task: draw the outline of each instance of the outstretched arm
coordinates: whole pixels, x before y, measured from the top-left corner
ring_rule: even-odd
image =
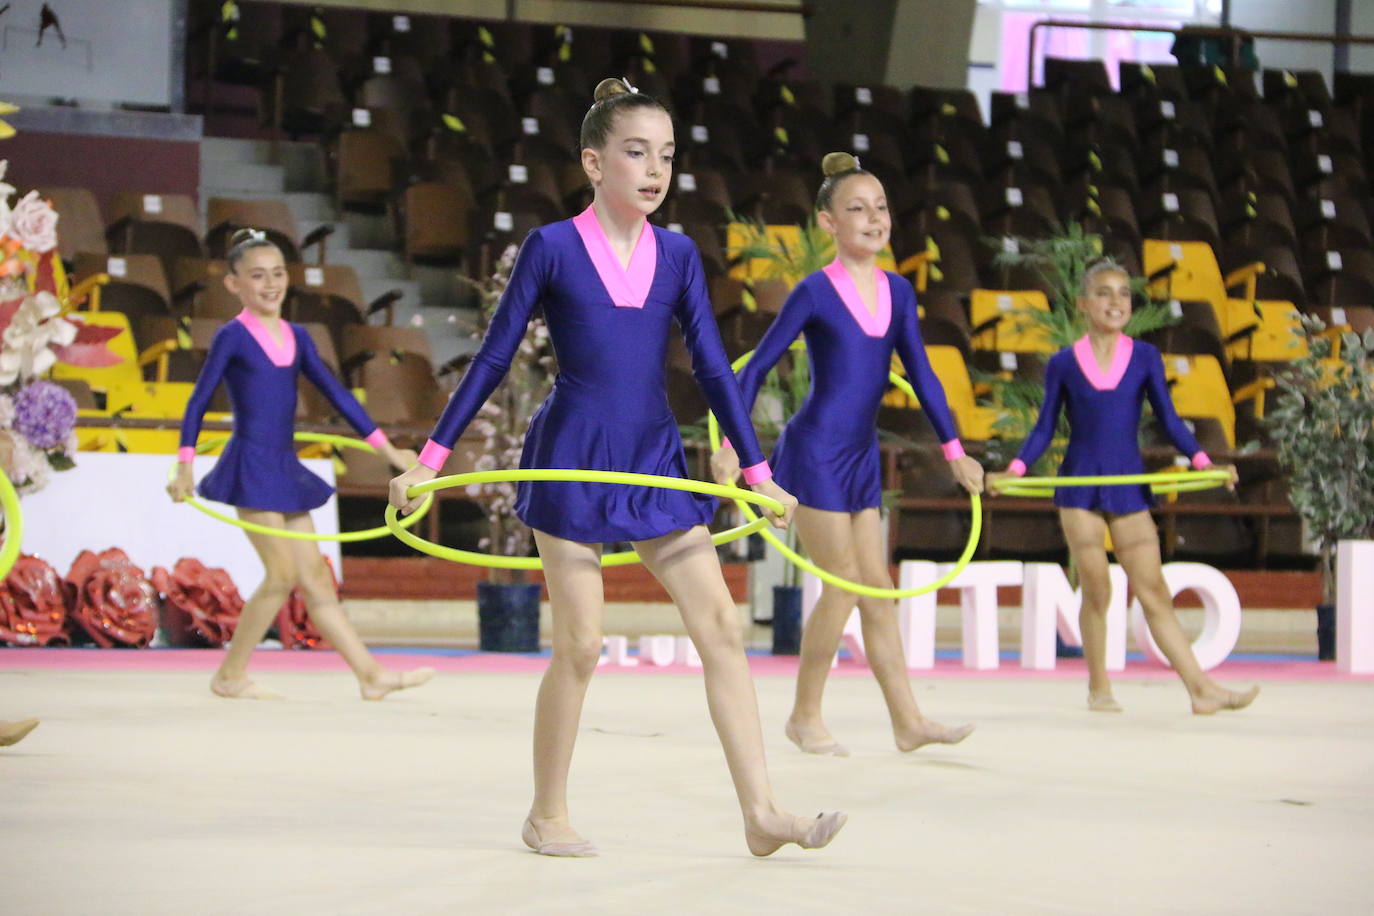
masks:
[[[303,328],[297,334],[297,341],[301,354],[301,367],[304,374],[326,398],[340,415],[380,454],[387,458],[390,464],[399,470],[407,470],[416,458],[413,452],[396,449],[384,433],[371,419],[351,391],[345,387],[322,360],[312,338]]]
[[[926,415],[942,444],[942,450],[957,481],[969,492],[981,492],[983,488],[983,468],[977,461],[966,455],[957,434],[944,389],[932,367],[919,330],[919,320],[914,304],[909,308],[902,308],[900,312],[902,324],[896,340],[896,347],[909,381]],[[894,301],[894,312],[898,307]]]
[[[177,473],[166,489],[174,501],[181,502],[194,491],[192,464],[195,454],[195,447],[209,402],[220,384],[234,352],[234,346],[229,324],[217,332],[212,340],[209,352],[186,405],[180,430]]]
[[[417,509],[422,499],[406,497],[409,486],[432,479],[442,467],[456,442],[481,407],[504,377],[524,336],[530,318],[542,297],[548,278],[550,263],[542,236],[536,229],[527,236],[517,256],[507,285],[480,348],[450,399],[419,456],[417,465],[390,483],[390,502],[407,513]]]
[[[1008,473],[1017,477],[1024,476],[1026,470],[1036,462],[1051,443],[1063,403],[1065,379],[1064,370],[1065,360],[1051,358],[1046,368],[1044,400],[1036,423],[1017,456],[1006,469]]]

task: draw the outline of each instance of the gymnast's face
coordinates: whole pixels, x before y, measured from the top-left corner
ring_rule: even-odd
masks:
[[[246,251],[234,270],[224,276],[225,285],[250,311],[265,315],[279,315],[288,286],[288,277],[282,254],[275,246],[259,246]]]
[[[662,109],[643,107],[621,113],[615,119],[613,132],[602,149],[583,149],[582,164],[595,189],[597,199],[619,211],[634,211],[646,216],[658,209],[670,187],[675,146],[672,121]]]
[[[1092,278],[1085,294],[1079,297],[1078,306],[1085,314],[1090,330],[1103,334],[1108,334],[1122,331],[1131,317],[1132,301],[1129,278],[1125,273],[1113,270],[1097,272]]]
[[[864,259],[875,256],[887,246],[891,229],[891,218],[883,188],[880,182],[872,175],[860,174],[845,178],[835,191],[829,208],[819,212],[817,219],[819,225],[834,236],[840,252],[854,258]]]

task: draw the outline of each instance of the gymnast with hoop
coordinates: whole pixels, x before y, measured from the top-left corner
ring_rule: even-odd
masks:
[[[1174,409],[1158,348],[1123,334],[1133,309],[1128,272],[1108,259],[1090,265],[1084,275],[1077,304],[1087,323],[1087,333],[1072,346],[1055,353],[1046,365],[1044,401],[1036,425],[1007,471],[988,475],[989,486],[1023,475],[1051,443],[1061,410],[1067,408],[1071,433],[1059,475],[1092,477],[1142,474],[1144,467],[1137,437],[1143,401],[1148,398],[1156,418],[1179,450],[1198,471],[1213,464]],[[1175,613],[1170,592],[1163,577],[1157,529],[1149,511],[1155,503],[1147,484],[1068,486],[1055,489],[1054,501],[1081,586],[1080,628],[1089,675],[1088,709],[1119,713],[1106,672],[1106,616],[1111,591],[1106,543],[1107,532],[1134,595],[1140,600],[1150,632],[1187,689],[1195,715],[1247,707],[1259,693],[1258,685],[1242,693],[1221,688],[1200,668]],[[1239,479],[1232,465],[1216,468],[1229,473],[1228,489]]]
[[[265,566],[265,579],[244,606],[227,653],[211,681],[211,691],[226,698],[279,699],[279,695],[254,683],[246,674],[249,658],[294,587],[301,588],[310,617],[329,644],[341,654],[357,678],[363,700],[380,700],[394,690],[422,685],[435,674],[429,667],[401,673],[384,668],[367,650],[339,604],[333,576],[317,546],[288,536],[314,532],[309,511],[327,502],[333,490],[300,463],[292,446],[298,377],[302,372],[369,444],[399,470],[415,463],[415,452],[396,448],[322,361],[307,330],[280,317],[289,281],[282,253],[262,232],[242,228],[231,237],[225,285],[242,302],[244,310],[217,331],[187,406],[181,427],[177,469],[166,490],[179,503],[198,491],[191,472],[195,446],[210,399],[222,380],[227,386],[234,416],[234,432],[211,472],[199,483],[199,495],[236,507],[239,518],[251,527],[246,533]]]
[[[534,230],[525,238],[486,338],[413,469],[392,481],[391,505],[409,511],[420,502],[407,494],[411,487],[434,479],[456,440],[506,373],[534,309],[543,308],[560,369],[552,392],[531,420],[520,467],[618,471],[686,478],[680,434],[667,402],[665,372],[668,337],[675,319],[682,329],[698,383],[746,459],[745,479],[756,492],[782,503],[783,514],[769,513],[778,527],[786,525],[795,500],[771,480],[717,330],[697,249],[689,238],[648,224],[671,185],[674,150],[673,122],[660,103],[615,78],[600,82],[581,129],[581,163],[594,189],[594,202],[578,216]],[[538,691],[533,740],[534,798],[521,835],[527,846],[546,856],[595,856],[599,851],[572,826],[567,799],[567,782],[584,696],[602,650],[601,543],[629,541],[677,606],[702,660],[708,703],[740,804],[748,849],[756,856],[769,855],[788,842],[810,849],[827,845],[846,820],[841,812],[798,818],[779,808],[770,785],[756,699],[735,604],[728,591],[706,526],[716,511],[715,499],[685,492],[582,482],[523,482],[518,486],[517,513],[534,531],[553,610],[553,654]]]
[[[781,435],[770,460],[779,483],[800,500],[794,523],[810,560],[832,574],[881,590],[893,587],[883,548],[881,470],[875,418],[887,385],[892,353],[898,352],[925,414],[935,428],[955,479],[972,494],[982,490],[983,468],[962,450],[940,381],[932,370],[921,339],[914,295],[909,283],[878,268],[875,259],[888,243],[892,222],[883,185],[849,153],[828,153],[816,202],[817,223],[836,240],[837,257],[828,267],[803,279],[791,293],[739,377],[746,405],[752,405],[768,373],[799,334],[805,336],[813,383],[805,401]],[[897,747],[904,753],[930,743],[959,743],[974,729],[970,724],[951,729],[922,716],[911,689],[892,599],[857,594],[827,582],[803,632],[794,704],[784,734],[805,753],[847,756],[848,750],[831,736],[822,719],[822,692],[847,619],[857,600],[868,659],[886,702]],[[727,441],[712,458],[713,472],[722,483],[738,476],[739,458]]]

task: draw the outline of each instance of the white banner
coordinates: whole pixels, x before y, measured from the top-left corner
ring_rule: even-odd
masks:
[[[47,488],[21,499],[24,518],[23,552],[43,558],[64,577],[81,549],[99,551],[116,546],[149,574],[155,565],[171,568],[180,557],[194,557],[209,567],[225,568],[246,600],[263,578],[263,568],[244,531],[219,521],[189,506],[174,504],[164,490],[174,456],[107,452],[79,452],[75,469],[53,474]],[[333,498],[311,514],[316,530],[323,533],[338,532],[337,496]],[[304,466],[333,486],[335,481],[332,460],[307,459]],[[319,546],[342,576],[338,542],[320,542]],[[209,472],[217,458],[209,456],[196,458],[194,468],[197,481]],[[217,503],[207,504],[233,517],[235,510]]]

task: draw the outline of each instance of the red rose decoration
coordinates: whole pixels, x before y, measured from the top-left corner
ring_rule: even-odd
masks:
[[[65,631],[68,614],[66,589],[52,566],[37,557],[21,555],[0,587],[0,642],[14,646],[45,646],[68,643]]]
[[[76,591],[68,628],[77,637],[85,636],[103,648],[118,646],[144,648],[152,641],[157,629],[160,602],[157,593],[142,571],[117,547],[97,554],[84,550],[75,560],[66,580]]]
[[[169,644],[178,647],[221,647],[230,641],[239,619],[244,601],[226,570],[208,568],[195,558],[180,558],[171,572],[162,567],[154,567],[151,581],[163,599],[160,625]]]
[[[299,588],[294,588],[276,618],[276,626],[283,648],[300,649],[329,648],[328,644],[308,616],[305,601]],[[325,556],[325,562],[333,576],[334,570],[331,560]],[[337,576],[334,576],[336,595],[338,587]]]

